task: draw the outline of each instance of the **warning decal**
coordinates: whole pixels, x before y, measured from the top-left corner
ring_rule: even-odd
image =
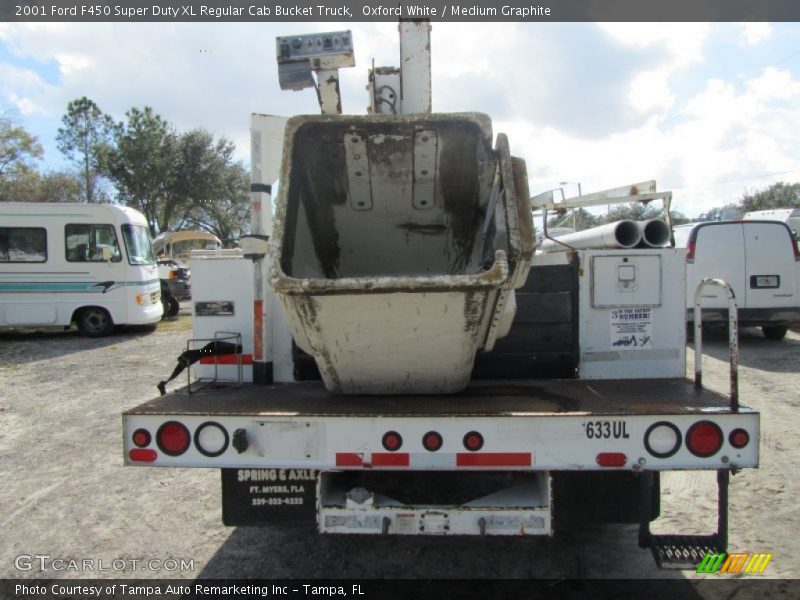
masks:
[[[634,307],[630,308],[611,309],[610,314],[611,348],[619,350],[639,350],[652,348],[652,316],[650,307]]]

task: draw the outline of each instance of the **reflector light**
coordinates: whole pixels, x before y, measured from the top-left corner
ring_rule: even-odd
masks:
[[[149,449],[131,449],[129,452],[129,456],[130,460],[140,462],[152,462],[156,460],[157,454],[155,450]]]
[[[686,445],[690,452],[696,456],[703,458],[711,456],[719,451],[723,442],[723,435],[721,430],[718,425],[710,421],[700,421],[691,426],[687,433],[686,440]]]
[[[423,437],[423,446],[426,450],[431,451],[435,451],[439,450],[442,446],[443,442],[442,436],[438,432],[432,431],[427,433]]]
[[[147,430],[143,429],[137,429],[133,434],[132,439],[134,444],[139,447],[143,448],[149,445],[151,440],[151,435]]]
[[[463,444],[466,449],[473,452],[480,450],[483,446],[484,442],[483,437],[479,432],[475,431],[471,431],[466,434],[463,439]]]
[[[219,423],[213,422],[207,422],[200,425],[195,432],[194,439],[195,445],[200,452],[206,456],[211,457],[217,457],[224,453],[228,446],[229,442],[229,437],[228,433]]]
[[[384,448],[388,451],[393,452],[399,450],[403,442],[402,438],[398,432],[394,431],[389,431],[384,434],[382,440],[382,444]]]
[[[644,437],[644,444],[647,451],[653,456],[659,458],[667,458],[672,456],[679,450],[682,438],[680,430],[672,423],[665,421],[660,421],[650,426],[647,430]]]
[[[156,438],[159,449],[166,454],[170,456],[177,456],[182,454],[188,449],[191,439],[188,429],[181,423],[174,421],[170,421],[162,425],[157,432]]]
[[[746,430],[740,429],[736,429],[730,432],[729,439],[730,445],[735,448],[740,449],[746,446],[749,442],[749,435]]]
[[[599,466],[608,467],[623,467],[627,462],[627,456],[623,453],[618,453],[606,452],[604,453],[599,453],[596,458],[596,461]]]

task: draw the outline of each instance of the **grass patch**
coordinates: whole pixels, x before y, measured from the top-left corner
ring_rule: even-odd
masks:
[[[158,324],[158,330],[163,331],[192,331],[192,316],[187,314],[188,315],[181,315],[174,317],[170,317],[161,320]]]

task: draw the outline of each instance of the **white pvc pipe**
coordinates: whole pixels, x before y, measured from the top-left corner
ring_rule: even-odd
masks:
[[[639,244],[642,238],[642,230],[635,221],[624,220],[558,237],[557,240],[545,239],[540,248],[541,252],[556,252],[574,249],[607,248],[632,248]]]
[[[660,219],[652,219],[647,221],[639,222],[642,232],[642,244],[646,247],[662,247],[668,243],[670,235],[669,228],[666,222]]]

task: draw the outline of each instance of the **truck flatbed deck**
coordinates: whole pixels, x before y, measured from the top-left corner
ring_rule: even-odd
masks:
[[[329,393],[320,382],[310,382],[261,386],[246,384],[236,387],[220,387],[208,386],[190,394],[185,387],[145,403],[126,412],[125,416],[144,415],[204,415],[265,417],[430,416],[504,416],[515,417],[548,414],[580,414],[635,415],[703,413],[731,413],[729,398],[706,388],[699,389],[687,378],[659,380],[616,380],[612,381],[558,380],[473,381],[462,393],[451,395],[340,396]],[[753,412],[746,408],[740,408],[740,412]]]

